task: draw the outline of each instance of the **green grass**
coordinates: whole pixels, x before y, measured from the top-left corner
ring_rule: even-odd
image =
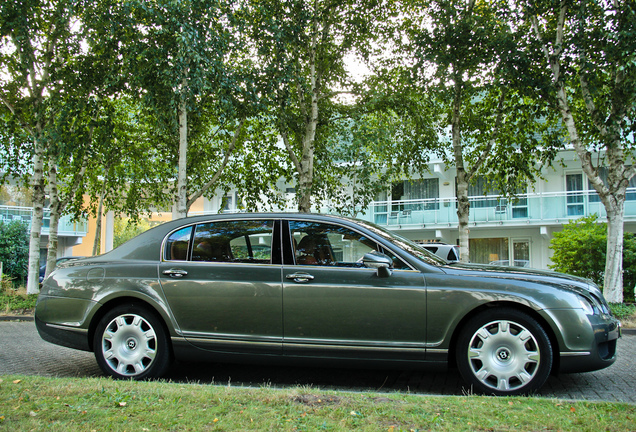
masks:
[[[208,385],[155,382],[114,381],[104,378],[72,379],[14,376],[2,376],[0,380],[0,430],[23,431],[42,430],[77,431],[292,431],[340,431],[345,430],[368,431],[541,431],[626,431],[636,429],[636,406],[618,403],[569,402],[557,400],[530,398],[496,398],[473,396],[434,397],[395,393],[343,393],[303,387],[287,390],[276,390],[268,388],[236,388]]]

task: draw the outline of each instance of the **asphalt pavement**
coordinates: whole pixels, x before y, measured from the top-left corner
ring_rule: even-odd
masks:
[[[276,387],[305,386],[327,390],[367,391],[380,392],[396,391],[427,395],[463,395],[471,392],[464,387],[457,371],[453,369],[442,371],[357,369],[339,369],[331,368],[237,365],[227,364],[177,363],[164,379],[176,382],[194,382],[238,386],[267,386]],[[0,321],[0,375],[32,375],[62,377],[104,377],[97,364],[92,353],[73,350],[48,343],[40,338],[32,321]],[[631,332],[618,341],[618,361],[610,367],[596,372],[551,376],[536,396],[564,400],[604,401],[636,403],[636,335]]]

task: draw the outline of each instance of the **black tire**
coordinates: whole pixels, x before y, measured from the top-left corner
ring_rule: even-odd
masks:
[[[172,362],[172,353],[171,346],[161,319],[152,311],[145,307],[131,304],[116,307],[104,315],[97,326],[94,338],[94,351],[97,362],[104,373],[117,379],[129,379],[140,380],[160,377],[166,372]]]
[[[548,336],[540,324],[530,316],[520,311],[508,308],[494,308],[483,312],[470,319],[462,329],[458,340],[456,353],[458,369],[464,379],[476,393],[502,396],[509,395],[531,394],[544,384],[550,373],[553,362],[553,349]]]

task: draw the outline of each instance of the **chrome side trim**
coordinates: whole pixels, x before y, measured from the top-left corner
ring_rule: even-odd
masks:
[[[48,327],[58,329],[69,331],[82,334],[87,334],[89,330],[76,327],[79,326],[79,323],[67,324],[64,325],[47,323],[45,325]]]
[[[570,357],[587,356],[591,355],[591,352],[562,352],[561,351],[560,356],[565,357]]]
[[[448,354],[449,350],[447,349],[431,349],[429,348],[426,350],[427,354]]]
[[[191,343],[205,345],[203,344],[213,345],[237,347],[243,346],[269,348],[275,348],[280,349],[282,345],[282,342],[265,342],[250,340],[233,340],[219,339],[187,338],[186,340]]]
[[[236,334],[223,334],[199,332],[180,332],[179,334],[183,337],[189,340],[206,341],[240,342],[246,342],[281,343],[284,341],[281,337],[269,336],[252,336]]]
[[[363,350],[384,350],[407,351],[419,352],[427,349],[426,344],[414,342],[392,343],[374,342],[370,341],[364,342],[315,339],[311,340],[295,338],[285,338],[283,343],[287,346],[303,346],[315,348],[319,348]]]

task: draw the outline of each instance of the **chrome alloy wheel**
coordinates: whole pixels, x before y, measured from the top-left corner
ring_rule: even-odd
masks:
[[[102,334],[101,345],[103,356],[106,363],[113,371],[122,376],[133,377],[141,374],[150,368],[156,356],[157,344],[157,337],[153,328],[147,320],[137,314],[124,314],[116,317],[109,322]]]
[[[474,333],[470,340],[467,354],[470,367],[474,377],[486,387],[502,391],[507,391],[519,389],[532,381],[539,369],[541,358],[539,346],[534,335],[522,325],[508,320],[497,320],[485,324]]]

